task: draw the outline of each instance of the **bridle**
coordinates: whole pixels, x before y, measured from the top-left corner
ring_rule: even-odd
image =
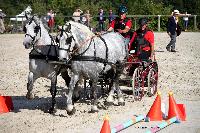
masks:
[[[73,51],[73,49],[71,52],[70,48],[71,50],[71,45],[72,39],[75,43],[75,37],[74,39],[73,35],[69,36],[68,33],[72,33],[70,29],[71,29],[71,26],[70,23],[65,31],[63,25],[62,28],[60,31],[61,31],[60,36],[61,38],[65,32],[66,36],[67,34],[67,39],[65,40],[65,44],[69,44],[69,45],[68,49],[61,48],[59,47],[60,50],[64,49],[65,50],[66,50],[70,53],[74,52]],[[61,46],[60,42],[59,41],[59,46]]]
[[[26,34],[27,30],[25,26],[24,29],[23,29],[25,33],[26,33],[25,36],[25,37],[28,36],[32,39],[31,44],[33,48],[31,52],[29,54],[29,59],[30,57],[36,59],[34,58],[39,59],[44,59],[44,57],[47,61],[49,58],[49,54],[51,50],[52,46],[56,46],[56,45],[53,38],[49,33],[49,35],[51,39],[51,44],[48,46],[50,46],[48,51],[47,54],[43,54],[42,52],[38,51],[38,50],[35,46],[35,45],[39,39],[36,40],[36,38],[38,35],[39,33],[40,37],[39,38],[43,37],[42,36],[41,33],[42,32],[41,29],[40,23],[39,25],[34,19],[34,15],[33,17],[29,19],[28,25],[30,25],[33,21],[36,25],[34,29],[35,36],[30,35],[32,34],[27,34],[27,32]],[[34,54],[34,50],[37,54],[36,55],[31,53],[33,52]],[[38,44],[37,46],[39,46]],[[42,44],[41,46],[43,46]]]
[[[38,32],[39,33],[41,38],[41,29],[40,25],[37,24],[34,20],[34,16],[33,16],[28,23],[29,26],[32,22],[35,22],[36,26],[34,29],[34,33],[37,35],[34,36],[31,35],[26,33],[27,30],[25,26],[24,29],[25,34],[26,32],[25,37],[27,36],[31,37],[32,40],[31,43],[34,48],[34,44],[38,41],[34,39],[36,39],[36,36],[38,36]]]

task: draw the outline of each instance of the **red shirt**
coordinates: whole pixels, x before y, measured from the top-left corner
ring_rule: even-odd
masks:
[[[144,36],[144,37],[150,44],[152,47],[154,44],[154,35],[152,31],[147,31]],[[131,50],[130,47],[131,49],[131,44],[132,44],[137,34],[138,33],[134,32],[129,44],[129,51]],[[151,50],[149,46],[148,47],[144,47],[142,50],[146,51],[150,51]]]
[[[129,29],[131,29],[132,23],[133,22],[129,19],[125,24],[125,26],[129,27]],[[115,19],[111,22],[110,27],[112,27],[114,30],[115,23]],[[119,21],[122,22],[124,20]]]
[[[118,20],[120,25],[124,25],[124,30],[126,26],[127,27],[130,29],[132,25],[132,21],[129,19],[125,21],[127,22],[124,22],[124,19],[126,19],[125,17],[122,21],[122,19],[119,20],[119,18],[114,19],[111,23],[110,26],[111,27],[116,30],[118,29],[122,29],[120,27],[122,26],[118,27],[119,25],[116,26],[116,20],[118,23]],[[122,36],[126,38],[130,38],[130,35],[126,33],[120,33]]]

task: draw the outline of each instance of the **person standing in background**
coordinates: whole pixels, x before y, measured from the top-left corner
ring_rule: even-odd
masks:
[[[180,33],[176,31],[179,31],[178,19],[177,19],[179,14],[180,14],[178,10],[174,10],[173,15],[174,16],[169,17],[167,27],[167,32],[171,39],[171,40],[167,46],[166,47],[167,51],[172,52],[176,52],[175,47],[176,42],[176,38]]]
[[[187,14],[187,13],[186,11],[184,15],[183,13],[184,17],[183,15],[184,27],[184,31],[187,31],[188,29],[189,16],[192,14]]]
[[[3,13],[1,9],[0,10],[0,33],[3,34],[5,30],[4,21],[4,19],[3,19],[6,15]]]
[[[99,27],[98,25],[99,32],[104,31],[105,31],[105,23],[106,19],[105,14],[102,8],[99,10],[99,11],[98,15],[97,20],[99,23]]]
[[[48,11],[47,16],[48,27],[50,28],[50,32],[53,32],[54,25],[55,23],[54,18],[55,14],[53,13],[52,9],[49,9],[49,13]]]
[[[79,8],[77,8],[73,14],[73,19],[75,22],[79,22],[80,23],[81,19],[80,21],[81,17],[80,19],[82,13],[84,12]]]
[[[89,10],[86,10],[86,13],[84,14],[86,19],[86,24],[85,22],[86,26],[90,27],[90,19],[91,19]]]
[[[115,16],[111,8],[109,11],[108,21],[109,19],[109,26],[111,23],[115,18]]]

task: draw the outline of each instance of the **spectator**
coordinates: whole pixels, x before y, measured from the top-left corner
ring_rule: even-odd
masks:
[[[97,20],[99,23],[98,27],[99,31],[99,32],[104,31],[105,31],[105,23],[106,19],[105,14],[102,8],[99,10],[99,11],[98,15]]]
[[[189,15],[190,15],[192,14],[187,14],[187,13],[186,11],[184,15],[183,13],[184,17],[183,15],[184,27],[184,31],[187,31],[188,29]]]
[[[0,10],[0,33],[3,34],[5,30],[4,21],[4,19],[3,19],[6,15],[3,13],[1,9]]]
[[[90,27],[90,20],[91,18],[89,10],[86,10],[85,16],[86,20],[86,26]]]
[[[139,28],[139,29],[134,32],[130,42],[129,45],[130,45],[129,47],[129,51],[134,50],[135,50],[135,52],[138,57],[138,59],[146,61],[150,60],[148,59],[154,60],[154,33],[150,30],[149,30],[147,26],[148,22],[147,19],[143,18],[141,18],[140,20],[139,18],[139,23],[138,23],[140,27]]]
[[[109,11],[109,17],[108,15],[109,19],[108,17],[109,21],[109,26],[111,23],[115,18],[115,16],[111,8]]]
[[[179,14],[180,14],[178,10],[174,10],[173,15],[174,16],[169,17],[167,27],[167,32],[171,39],[170,43],[168,44],[166,48],[168,50],[166,51],[172,52],[176,52],[175,48],[176,38],[180,33],[176,31],[180,31],[180,28],[178,24],[178,19],[177,19]]]
[[[49,13],[48,11],[47,16],[48,27],[50,28],[50,32],[52,32],[54,27],[55,22],[54,19],[55,14],[53,13],[52,9],[49,9]]]
[[[85,26],[86,22],[86,18],[84,13],[81,13],[80,16],[80,23],[84,24]]]
[[[73,14],[73,19],[75,22],[79,22],[80,23],[81,22],[81,18],[80,18],[82,13],[84,12],[79,8],[77,8]]]

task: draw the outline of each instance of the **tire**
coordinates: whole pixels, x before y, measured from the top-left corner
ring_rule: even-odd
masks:
[[[158,73],[156,69],[152,68],[151,68],[148,74],[148,79],[147,80],[148,84],[147,95],[150,97],[156,94],[157,90],[158,75]]]
[[[142,81],[141,74],[141,70],[138,68],[137,67],[134,71],[132,79],[132,86],[134,99],[137,101],[140,101],[144,95],[144,91],[142,87],[141,88]]]

